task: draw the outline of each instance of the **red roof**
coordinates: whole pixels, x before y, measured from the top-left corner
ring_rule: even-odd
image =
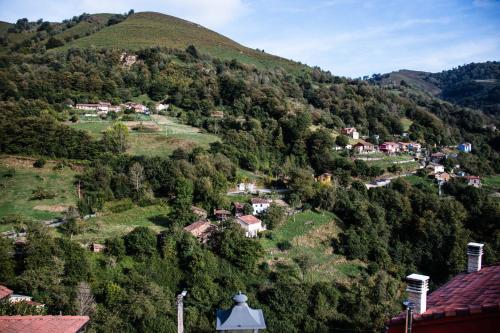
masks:
[[[55,332],[60,333],[74,333],[78,332],[86,325],[89,320],[89,316],[0,316],[0,332],[19,333],[31,333],[35,332],[40,333],[51,333]]]
[[[185,227],[184,226],[184,230],[190,232],[194,231],[198,229],[204,229],[211,224],[209,221],[201,220],[199,220]]]
[[[465,176],[464,178],[468,179],[469,180],[478,180],[481,178],[478,176]]]
[[[9,296],[13,293],[13,291],[6,287],[2,285],[0,285],[0,299],[1,299],[5,298]]]
[[[436,290],[427,297],[427,310],[422,314],[414,314],[415,320],[427,320],[437,318],[477,314],[485,312],[500,312],[500,264],[489,266],[484,266],[480,271],[472,273],[462,273],[456,276],[447,283]],[[403,313],[391,319],[391,323],[396,323],[406,320]]]
[[[254,216],[252,215],[245,215],[238,218],[240,220],[244,223],[248,225],[259,223],[262,223],[262,221]]]

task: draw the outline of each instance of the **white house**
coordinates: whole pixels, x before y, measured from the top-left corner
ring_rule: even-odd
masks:
[[[252,198],[251,201],[253,209],[253,215],[255,215],[260,214],[268,209],[270,205],[270,201],[268,199],[260,198]]]
[[[432,162],[428,164],[427,168],[431,170],[431,172],[436,173],[442,173],[446,170],[444,170],[444,166],[440,164],[434,163],[432,163]]]
[[[237,187],[239,192],[247,192],[251,193],[255,192],[255,184],[253,183],[239,183]]]
[[[262,221],[254,216],[252,215],[245,215],[237,218],[237,221],[244,230],[245,232],[245,236],[248,237],[256,237],[259,231],[260,232],[266,230],[265,226],[262,225]]]

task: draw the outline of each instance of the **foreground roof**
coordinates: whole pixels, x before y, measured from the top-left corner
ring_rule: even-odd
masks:
[[[6,287],[2,285],[0,285],[0,299],[1,299],[5,298],[9,296],[13,293],[13,291]]]
[[[31,333],[35,332],[40,333],[78,333],[89,321],[89,316],[0,316],[0,332],[19,333]]]
[[[426,320],[446,317],[463,316],[483,313],[500,312],[500,264],[489,266],[485,266],[479,271],[471,273],[461,273],[429,295],[427,299],[427,310],[422,314],[414,314],[415,320]],[[404,322],[406,314],[402,313],[391,319],[391,323],[397,323]]]
[[[247,300],[246,295],[240,293],[233,298],[236,304],[231,309],[225,310],[220,309],[216,311],[216,318],[217,316],[216,327],[217,330],[244,330],[265,329],[266,327],[262,310],[250,308],[246,302]]]

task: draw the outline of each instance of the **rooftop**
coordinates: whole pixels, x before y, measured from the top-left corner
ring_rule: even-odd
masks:
[[[262,221],[254,216],[252,215],[245,215],[238,218],[240,220],[244,223],[248,225],[259,223],[262,223]]]
[[[51,333],[55,332],[62,333],[74,333],[78,332],[86,325],[89,320],[89,316],[0,316],[0,332],[19,333],[30,333],[34,332],[41,333]]]
[[[0,285],[0,299],[2,299],[9,296],[13,293],[13,291],[6,287],[2,285]]]
[[[211,225],[212,224],[208,221],[204,220],[199,220],[185,227],[184,226],[184,230],[190,232],[194,231],[198,229],[204,229]]]
[[[489,312],[500,312],[500,264],[489,266],[485,266],[479,271],[471,273],[461,273],[436,290],[427,297],[427,310],[422,314],[415,314],[415,320],[427,320],[437,318],[470,315]],[[405,316],[403,313],[391,319],[391,323],[398,323],[405,320]]]
[[[268,199],[260,198],[252,198],[251,200],[252,204],[265,204],[269,203],[269,200]]]

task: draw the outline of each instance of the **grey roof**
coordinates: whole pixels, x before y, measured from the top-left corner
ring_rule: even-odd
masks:
[[[250,308],[246,302],[247,300],[246,295],[240,293],[234,296],[235,305],[231,309],[225,310],[218,309],[216,313],[217,318],[216,329],[219,330],[238,330],[261,329],[265,329],[266,327],[262,310]]]

